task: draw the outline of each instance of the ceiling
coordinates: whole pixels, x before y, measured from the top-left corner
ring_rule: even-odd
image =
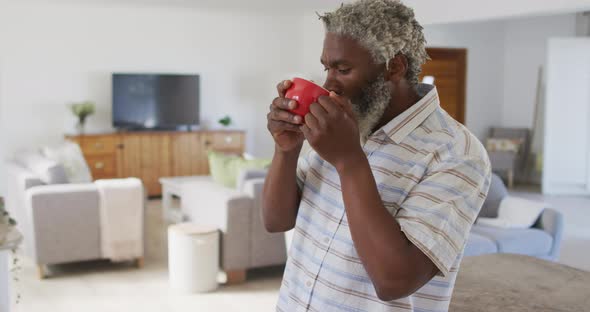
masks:
[[[505,18],[519,16],[546,15],[560,13],[570,13],[590,10],[590,0],[498,0],[494,1],[480,0],[404,0],[403,2],[414,8],[419,21],[423,24],[448,23],[454,22],[484,20]],[[335,8],[343,2],[350,2],[350,0],[0,0],[0,4],[28,5],[33,4],[60,5],[60,4],[73,5],[108,6],[150,6],[181,7],[199,9],[221,9],[261,11],[265,12],[272,11],[309,12],[330,10]]]

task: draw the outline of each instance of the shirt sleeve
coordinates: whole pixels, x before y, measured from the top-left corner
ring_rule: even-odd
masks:
[[[426,175],[408,194],[396,214],[396,219],[408,239],[418,248],[435,264],[442,274],[446,276],[457,258],[462,253],[471,228],[480,210],[488,191],[491,177],[489,162],[485,159],[466,157],[462,159],[447,159],[434,166]]]
[[[310,156],[312,149],[304,145],[301,152],[299,157],[297,166],[296,173],[297,184],[300,191],[303,191],[303,187],[306,179],[307,173],[310,167]]]

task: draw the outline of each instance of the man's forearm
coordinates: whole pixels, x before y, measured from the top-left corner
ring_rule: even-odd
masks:
[[[399,225],[389,211],[384,207],[367,158],[362,155],[349,165],[338,169],[346,212],[352,238],[358,254],[374,284],[376,290],[381,298],[394,299],[405,296],[407,291],[414,287],[418,279],[419,284],[425,279],[415,278],[421,263],[414,263],[417,248],[411,244],[401,230]]]
[[[300,196],[296,180],[296,171],[300,148],[291,152],[283,152],[276,149],[269,171],[266,177],[263,192],[263,201],[262,206],[264,223],[266,228],[269,232],[275,232],[288,231],[294,227],[300,199]]]

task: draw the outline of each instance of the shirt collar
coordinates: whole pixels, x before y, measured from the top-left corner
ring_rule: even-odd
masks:
[[[380,129],[398,145],[404,138],[426,120],[426,118],[436,110],[440,106],[438,94],[435,86],[421,83],[417,88],[418,94],[423,97],[404,112],[393,119]]]

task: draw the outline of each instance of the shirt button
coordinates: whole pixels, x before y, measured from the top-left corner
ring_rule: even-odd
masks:
[[[311,281],[307,281],[306,284],[307,287],[311,287],[312,283]]]
[[[330,238],[326,237],[325,239],[324,237],[324,243],[328,244],[330,242]]]

